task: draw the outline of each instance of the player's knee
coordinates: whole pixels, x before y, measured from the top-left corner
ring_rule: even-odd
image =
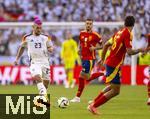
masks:
[[[36,75],[32,78],[35,80],[37,81],[35,82],[41,82],[42,80],[40,76],[41,75]]]
[[[89,79],[89,77],[90,77],[88,73],[81,72],[79,77],[80,77],[84,79]]]
[[[120,94],[120,90],[116,89],[116,91],[114,88],[113,93],[113,95],[116,96]]]
[[[43,80],[44,85],[46,88],[47,90],[49,83],[49,81],[47,80]]]
[[[119,90],[117,91],[116,92],[116,96],[120,94],[120,90]]]

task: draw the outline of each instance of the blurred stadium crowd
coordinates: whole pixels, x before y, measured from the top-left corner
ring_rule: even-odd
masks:
[[[13,22],[32,21],[34,16],[37,16],[44,21],[55,22],[59,22],[63,21],[67,22],[74,21],[83,21],[87,18],[93,18],[96,22],[107,21],[122,21],[126,15],[132,14],[135,16],[137,25],[135,30],[136,35],[136,39],[133,45],[136,48],[143,47],[147,47],[147,39],[144,34],[150,33],[149,25],[150,23],[150,0],[43,0],[0,0],[0,22]],[[31,28],[22,29],[16,28],[18,29],[5,29],[0,29],[0,56],[15,56],[21,40],[20,40],[23,35],[30,32]],[[45,31],[52,36],[52,39],[56,47],[54,52],[51,58],[54,64],[60,64],[60,56],[61,44],[65,38],[65,30],[55,30],[53,31],[49,30]],[[118,29],[109,30],[111,29],[105,29],[102,31],[99,27],[98,31],[102,36],[105,41],[111,36],[113,32]],[[78,31],[72,32],[73,38],[77,41],[78,39],[79,29]],[[130,64],[130,58],[127,57],[126,64]],[[148,57],[150,56],[146,56],[146,61]],[[144,57],[144,55],[141,56]]]

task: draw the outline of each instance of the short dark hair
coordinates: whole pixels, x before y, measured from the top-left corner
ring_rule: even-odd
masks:
[[[135,23],[135,18],[132,16],[128,16],[125,18],[124,25],[127,27],[133,27]]]
[[[91,18],[87,18],[86,21],[92,21],[93,23],[93,19]]]

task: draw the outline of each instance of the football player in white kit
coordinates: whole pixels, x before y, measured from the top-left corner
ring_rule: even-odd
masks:
[[[39,94],[46,97],[46,98],[49,103],[47,96],[47,90],[50,78],[50,68],[48,52],[52,52],[53,50],[53,46],[50,37],[41,33],[42,29],[42,23],[40,19],[39,18],[35,18],[33,25],[33,30],[32,34],[26,35],[23,37],[22,42],[17,54],[16,59],[14,63],[16,66],[18,63],[18,61],[21,56],[23,53],[25,48],[29,49],[28,50],[28,54],[30,61],[30,70],[32,78],[37,81],[37,87],[39,91]]]

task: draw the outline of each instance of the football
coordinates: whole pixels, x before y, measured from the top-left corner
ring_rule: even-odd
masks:
[[[65,108],[69,106],[69,100],[65,97],[60,97],[57,101],[58,107],[61,108]]]

